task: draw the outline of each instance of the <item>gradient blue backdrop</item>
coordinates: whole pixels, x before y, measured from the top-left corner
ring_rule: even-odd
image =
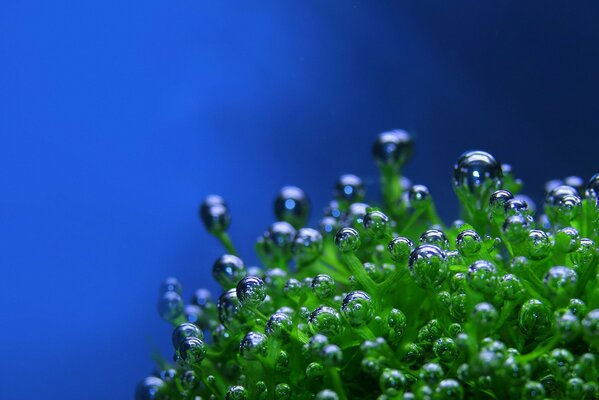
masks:
[[[158,285],[165,276],[176,275],[184,284],[186,298],[199,285],[217,289],[209,273],[211,263],[222,252],[197,221],[196,207],[202,197],[215,191],[228,199],[234,219],[230,232],[248,263],[256,262],[252,250],[254,239],[273,219],[270,201],[283,184],[298,184],[308,192],[317,211],[324,206],[336,177],[345,171],[360,174],[373,185],[378,177],[370,156],[370,144],[376,132],[397,126],[414,131],[418,143],[415,158],[405,172],[415,181],[429,185],[447,220],[456,208],[449,181],[452,163],[464,149],[481,148],[512,164],[529,194],[539,197],[544,180],[576,173],[586,178],[599,170],[599,36],[597,7],[588,2],[459,1],[311,1],[213,2],[196,0],[128,2],[109,0],[95,2],[27,0],[0,4],[0,311],[0,399],[130,399],[136,382],[152,371],[151,350],[154,346],[170,355],[169,328],[154,311]]]

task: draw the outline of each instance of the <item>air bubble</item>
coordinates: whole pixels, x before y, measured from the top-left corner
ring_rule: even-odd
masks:
[[[403,130],[398,129],[380,133],[374,143],[372,150],[373,155],[376,161],[380,165],[389,165],[396,169],[398,169],[404,165],[412,157],[413,151],[413,141],[409,133]]]
[[[421,185],[414,185],[409,189],[408,196],[410,206],[416,210],[423,210],[429,207],[432,203],[432,196],[427,186]]]
[[[340,177],[336,185],[335,190],[335,196],[339,201],[343,201],[348,204],[362,201],[365,196],[365,191],[364,186],[362,180],[358,176],[350,174],[345,174]]]
[[[234,255],[226,254],[217,259],[213,265],[212,274],[215,280],[225,289],[229,289],[235,287],[240,279],[246,275],[246,270],[243,261],[238,257]]]
[[[582,200],[576,189],[565,185],[561,185],[552,189],[547,195],[545,201],[545,211],[553,224],[565,224],[577,217],[580,212]]]
[[[431,229],[426,231],[420,236],[419,241],[421,245],[426,244],[435,245],[444,250],[449,250],[449,242],[444,232],[438,229]]]
[[[333,308],[325,306],[319,307],[311,313],[308,319],[308,324],[312,333],[315,334],[319,333],[328,336],[335,336],[340,332],[342,324],[341,323],[341,319],[339,313]]]
[[[177,292],[171,291],[163,293],[158,302],[157,306],[160,317],[166,321],[171,323],[175,321],[178,317],[182,315],[184,306],[183,301],[180,295]]]
[[[324,274],[320,274],[313,278],[311,283],[311,287],[312,291],[317,298],[321,300],[329,298],[333,296],[335,289],[335,283],[333,279],[328,275]]]
[[[222,197],[215,195],[209,195],[201,204],[199,210],[199,216],[207,230],[212,233],[217,233],[226,231],[230,224],[231,218],[228,206]]]
[[[449,272],[449,268],[447,264],[445,253],[438,246],[426,244],[417,247],[411,254],[409,258],[409,267],[411,275],[415,282],[421,287],[431,289],[441,284],[446,279]]]
[[[480,250],[482,246],[482,239],[476,231],[468,229],[463,231],[459,233],[456,239],[456,246],[461,255],[466,257],[470,257],[476,255]]]
[[[240,355],[247,360],[254,360],[260,356],[266,356],[268,350],[267,343],[267,336],[261,333],[255,332],[248,332],[245,336],[241,342],[239,347],[240,351]]]
[[[157,377],[150,376],[142,380],[137,386],[135,392],[135,400],[156,400],[160,398],[160,392],[164,385],[164,381]]]
[[[184,340],[189,337],[194,337],[199,339],[203,339],[203,333],[195,324],[191,323],[183,323],[178,326],[173,330],[172,337],[172,342],[175,349],[179,349],[179,348]]]
[[[359,291],[355,291],[345,295],[341,308],[341,313],[353,327],[360,326],[368,323],[373,315],[373,306],[372,301],[366,293]]]
[[[236,294],[239,301],[243,306],[256,307],[260,305],[264,300],[266,296],[266,287],[263,280],[255,276],[246,276],[239,281],[236,288]]]
[[[192,365],[196,365],[202,361],[205,357],[207,351],[206,346],[203,341],[196,337],[188,337],[183,340],[178,348],[178,351],[181,358],[186,364]]]
[[[550,295],[555,299],[563,301],[568,299],[572,296],[575,289],[578,277],[576,272],[569,268],[561,266],[551,267],[544,277],[544,283]]]
[[[536,260],[541,260],[545,258],[551,254],[553,244],[548,236],[545,232],[541,230],[534,229],[530,231],[526,242],[528,255],[531,259]]]
[[[360,247],[361,241],[358,233],[354,228],[346,227],[339,230],[335,236],[335,243],[340,252],[344,253],[357,251],[356,250]]]
[[[293,253],[298,264],[301,265],[306,265],[312,263],[320,257],[323,251],[323,237],[319,232],[311,228],[301,228],[297,233],[294,239],[292,247]]]
[[[387,215],[382,212],[378,210],[373,210],[368,212],[364,218],[363,223],[366,233],[374,238],[378,238],[383,237],[388,233],[389,227],[389,219]]]
[[[269,319],[266,324],[265,331],[267,335],[278,339],[287,340],[290,336],[291,331],[293,327],[293,323],[292,319],[289,315],[282,312],[275,312]]]
[[[461,193],[475,202],[476,208],[480,209],[482,206],[481,201],[489,195],[492,191],[499,189],[502,183],[502,173],[501,166],[492,155],[483,151],[470,151],[462,154],[458,160],[454,167],[453,185],[456,192]]]

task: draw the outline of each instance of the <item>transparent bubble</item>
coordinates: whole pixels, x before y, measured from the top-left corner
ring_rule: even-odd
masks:
[[[553,245],[550,238],[545,232],[541,230],[534,229],[529,232],[526,244],[527,248],[528,257],[534,260],[540,260],[547,257],[551,253]]]
[[[319,225],[319,230],[321,234],[327,236],[327,235],[331,235],[338,230],[339,226],[337,219],[334,218],[330,216],[325,216],[320,220]]]
[[[469,266],[467,274],[467,279],[470,286],[475,291],[486,294],[493,294],[496,290],[498,281],[496,268],[490,261],[484,260],[478,260]]]
[[[212,274],[215,280],[225,289],[234,288],[240,279],[246,275],[246,270],[243,261],[238,257],[234,255],[226,254],[217,259],[213,265]]]
[[[467,257],[476,255],[480,250],[482,246],[482,240],[478,233],[473,230],[469,229],[463,231],[459,233],[456,239],[456,246],[461,255]]]
[[[553,223],[561,223],[568,222],[577,217],[580,212],[582,200],[576,189],[565,185],[561,185],[552,189],[547,195],[545,199],[545,212]]]
[[[264,300],[266,296],[266,286],[263,280],[255,276],[246,276],[239,281],[236,288],[236,294],[239,301],[243,306],[256,307],[260,305]]]
[[[334,344],[328,344],[321,349],[319,354],[324,364],[328,366],[336,366],[340,364],[343,360],[343,353],[340,347]]]
[[[247,390],[242,386],[236,385],[238,386],[231,386],[227,391],[225,398],[227,400],[247,400],[249,399]]]
[[[329,389],[324,389],[317,393],[315,397],[315,400],[339,400],[337,393]]]
[[[178,293],[173,291],[165,292],[160,296],[157,306],[158,312],[161,318],[168,322],[174,322],[178,317],[182,315],[184,306],[183,301],[181,297]]]
[[[291,331],[293,327],[292,317],[285,313],[281,312],[275,312],[269,319],[266,324],[265,331],[266,335],[271,336],[278,339],[287,340],[290,336]]]
[[[579,317],[583,316],[587,311],[587,307],[585,303],[585,302],[580,299],[576,298],[572,298],[569,302],[567,309],[573,314]]]
[[[423,365],[420,371],[420,377],[424,382],[429,384],[434,385],[441,381],[445,374],[442,367],[437,363],[428,363]]]
[[[314,380],[320,378],[325,375],[325,369],[322,364],[315,362],[311,362],[306,368],[306,375],[309,379]]]
[[[586,315],[582,321],[582,328],[584,337],[591,343],[595,343],[596,344],[599,339],[599,309],[593,309]]]
[[[360,238],[358,233],[354,228],[346,227],[339,230],[335,236],[335,243],[339,251],[344,253],[349,252],[354,252],[359,248],[361,243]]]
[[[466,274],[459,272],[454,274],[453,275],[449,281],[449,285],[451,292],[457,293],[461,293],[465,291],[467,281],[466,278]]]
[[[245,335],[239,346],[240,354],[244,359],[249,360],[253,360],[260,356],[266,356],[268,350],[267,343],[267,336],[261,333],[255,332],[250,332]]]
[[[524,293],[524,289],[522,284],[518,277],[512,274],[505,274],[500,280],[498,285],[499,289],[499,293],[504,300],[512,301],[520,298]]]
[[[536,299],[531,299],[524,303],[519,314],[519,325],[521,330],[525,335],[532,336],[542,336],[551,333],[552,318],[550,309],[540,301]]]
[[[501,189],[492,193],[489,198],[489,210],[492,215],[503,216],[505,212],[505,205],[507,201],[513,199],[514,197],[512,193],[506,190]]]
[[[531,214],[528,204],[524,199],[519,197],[515,198],[509,199],[504,203],[504,212],[506,216],[521,215],[526,216]]]
[[[581,238],[579,247],[570,255],[572,262],[576,265],[577,269],[586,268],[592,265],[596,260],[598,255],[597,248],[593,240],[586,238]]]
[[[319,307],[311,313],[308,319],[308,324],[312,333],[314,334],[318,333],[329,336],[335,336],[340,332],[342,325],[339,313],[333,308],[325,306]]]
[[[230,225],[231,221],[231,217],[229,209],[227,205],[223,200],[221,203],[211,201],[209,202],[205,201],[200,204],[199,215],[207,231],[213,233],[217,233],[226,231]]]
[[[567,381],[566,386],[566,394],[568,398],[573,399],[582,399],[584,394],[584,383],[585,383],[582,379],[575,377],[577,378],[572,378]]]
[[[486,329],[493,327],[497,320],[498,314],[495,308],[489,303],[483,302],[475,305],[475,306],[472,312],[472,320],[476,326]]]
[[[359,202],[355,202],[350,205],[348,212],[345,219],[346,225],[351,225],[356,228],[361,229],[364,223],[364,220],[368,212],[369,205]]]
[[[387,247],[391,257],[394,261],[399,263],[402,262],[408,258],[414,247],[413,243],[407,238],[403,237],[394,237],[390,242]]]
[[[340,310],[342,315],[352,326],[360,326],[368,323],[373,315],[373,306],[372,301],[366,293],[359,291],[354,291],[345,296]]]
[[[570,298],[575,290],[578,277],[575,271],[566,267],[561,266],[551,267],[544,277],[544,283],[550,295],[555,298],[563,300]]]
[[[358,202],[362,201],[365,196],[365,191],[364,186],[362,180],[358,176],[350,174],[345,174],[340,177],[335,187],[335,196],[337,200],[346,202],[347,203],[351,203]]]
[[[465,320],[466,312],[466,294],[462,292],[457,292],[452,294],[450,307],[449,309],[451,318],[459,322],[463,322]]]
[[[135,400],[155,400],[160,398],[160,392],[164,385],[164,381],[157,377],[150,376],[145,378],[141,381],[140,381],[135,390]]]
[[[445,379],[440,381],[435,390],[435,399],[440,400],[460,400],[464,398],[464,390],[458,381],[451,379]]]
[[[502,230],[507,240],[514,243],[520,242],[525,240],[528,236],[529,232],[532,227],[532,222],[530,218],[519,215],[514,215],[507,218],[503,224]]]
[[[419,241],[421,245],[426,244],[435,245],[444,250],[449,250],[449,242],[444,232],[438,229],[431,229],[426,231],[420,236]]]
[[[275,199],[274,206],[274,210],[277,220],[287,222],[294,226],[296,229],[305,225],[310,213],[310,202],[307,196],[303,190],[294,186],[287,186],[282,188]]]
[[[289,298],[296,299],[300,297],[302,293],[303,289],[301,282],[294,278],[290,278],[285,284],[284,288],[283,289],[284,292]]]
[[[178,349],[181,358],[184,363],[188,364],[193,365],[200,363],[205,357],[207,349],[203,341],[196,337],[186,337],[181,343]]]
[[[320,257],[323,251],[323,237],[319,232],[311,228],[300,228],[293,241],[292,250],[296,260],[300,265],[304,265],[312,263]]]
[[[585,191],[587,183],[584,180],[584,179],[578,176],[569,176],[564,179],[564,185],[569,186],[573,188],[577,191],[579,195],[583,195]]]
[[[237,329],[240,325],[242,321],[240,313],[240,303],[236,293],[236,289],[230,289],[221,295],[217,303],[217,308],[220,321],[227,329]]]
[[[183,323],[178,326],[173,330],[172,337],[172,342],[175,349],[178,349],[184,340],[189,337],[194,337],[199,339],[203,339],[203,333],[195,324],[191,323]]]
[[[375,238],[379,238],[384,236],[388,234],[389,226],[389,219],[387,215],[382,212],[378,210],[372,210],[366,214],[363,220],[364,227],[367,234]]]
[[[267,255],[274,257],[282,256],[286,258],[291,255],[291,250],[292,244],[296,235],[296,231],[292,225],[284,221],[277,221],[271,225],[263,235],[263,248]]]
[[[592,195],[590,196],[596,199],[599,198],[599,173],[594,175],[590,178],[590,179],[587,185],[587,191]]]
[[[408,196],[410,206],[416,210],[422,210],[428,208],[432,203],[432,197],[430,191],[427,186],[421,185],[414,185],[409,189]]]
[[[311,285],[311,289],[314,294],[318,299],[323,300],[332,297],[335,291],[335,281],[328,275],[324,274],[320,274],[313,278]]]
[[[431,344],[442,336],[442,331],[439,322],[435,319],[428,321],[418,332],[418,341],[422,343]]]
[[[412,157],[413,151],[413,141],[408,132],[398,129],[384,132],[379,134],[373,145],[372,152],[374,158],[379,165],[388,165],[395,168],[399,168],[404,165]]]
[[[581,241],[578,231],[572,227],[566,227],[557,231],[555,235],[555,248],[559,251],[565,253],[570,253],[574,251],[579,248]]]
[[[385,368],[381,374],[379,380],[379,384],[382,391],[386,394],[390,396],[394,396],[403,391],[406,385],[406,379],[403,373],[395,369]]]
[[[192,298],[192,304],[196,305],[200,307],[204,307],[208,305],[208,304],[212,302],[212,295],[210,291],[206,289],[202,288],[195,290],[193,297]]]
[[[546,394],[544,386],[540,382],[532,381],[528,381],[524,386],[522,393],[522,400],[534,400],[538,399],[539,400],[544,399]]]
[[[461,193],[467,196],[475,202],[475,206],[479,209],[482,207],[481,200],[485,198],[492,192],[500,188],[503,176],[501,166],[492,155],[483,151],[470,151],[462,154],[454,166],[453,185],[456,192]]]
[[[182,295],[183,291],[182,285],[180,283],[177,279],[173,277],[170,277],[165,279],[162,283],[160,287],[160,293],[162,294],[168,292],[175,292],[180,295]]]
[[[436,340],[433,346],[433,350],[436,356],[443,362],[449,362],[453,361],[458,358],[459,353],[458,348],[456,344],[452,338],[443,337]]]
[[[447,277],[449,270],[445,254],[440,247],[433,245],[426,244],[417,247],[410,255],[408,263],[411,275],[415,282],[421,287],[430,289],[440,285]]]
[[[406,364],[411,365],[415,365],[420,363],[424,357],[425,352],[423,348],[419,345],[415,343],[407,343],[403,348],[403,352],[404,354],[402,359]]]

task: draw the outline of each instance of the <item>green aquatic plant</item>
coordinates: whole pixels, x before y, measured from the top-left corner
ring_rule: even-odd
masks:
[[[212,273],[224,292],[215,301],[208,290],[197,289],[189,305],[183,305],[181,284],[172,277],[161,286],[158,310],[162,318],[173,325],[174,362],[159,361],[159,372],[142,380],[136,388],[135,399],[463,399],[540,399],[549,398],[594,399],[598,397],[599,301],[598,275],[599,251],[599,173],[586,182],[576,177],[547,182],[544,208],[538,213],[529,198],[518,193],[523,183],[512,175],[511,168],[484,151],[465,152],[454,166],[453,186],[461,205],[461,219],[446,227],[436,213],[433,197],[426,186],[410,183],[400,172],[412,155],[413,140],[405,131],[395,130],[378,135],[372,151],[381,173],[382,202],[365,204],[365,188],[359,176],[343,175],[336,184],[333,197],[317,229],[305,227],[311,207],[307,195],[297,187],[284,187],[274,201],[276,220],[255,243],[263,268],[245,267],[226,232],[230,223],[229,207],[220,196],[209,196],[200,205],[200,217],[209,232],[219,239],[227,253],[214,262]]]

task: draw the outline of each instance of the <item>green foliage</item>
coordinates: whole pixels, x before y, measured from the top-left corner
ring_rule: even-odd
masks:
[[[462,219],[444,227],[436,212],[432,195],[424,185],[412,185],[400,173],[412,153],[413,141],[404,130],[381,133],[372,148],[381,172],[382,204],[364,205],[365,191],[360,177],[343,175],[335,187],[335,197],[325,211],[319,230],[304,227],[311,205],[305,193],[297,187],[284,187],[274,201],[277,221],[255,243],[263,268],[246,268],[226,233],[230,223],[229,208],[220,196],[209,196],[200,206],[200,216],[208,231],[221,241],[227,253],[214,262],[213,275],[224,291],[215,303],[206,289],[197,290],[190,305],[183,305],[181,284],[171,277],[161,287],[158,308],[161,317],[173,325],[174,363],[161,363],[159,374],[142,380],[136,390],[136,399],[455,399],[554,398],[593,399],[599,396],[598,375],[599,323],[598,253],[599,227],[599,175],[595,175],[586,186],[576,176],[547,183],[544,213],[536,212],[526,197],[517,195],[523,183],[514,177],[509,166],[499,164],[490,154],[480,151],[463,153],[454,167],[453,185],[462,207]]]

